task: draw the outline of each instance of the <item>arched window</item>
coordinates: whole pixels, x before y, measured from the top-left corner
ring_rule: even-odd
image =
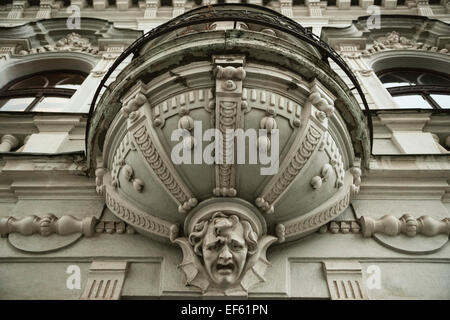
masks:
[[[450,109],[450,75],[433,71],[421,69],[400,68],[383,70],[377,73],[378,77],[397,103],[402,108],[418,108],[423,109],[440,108]]]
[[[47,72],[41,72],[17,79],[9,83],[0,90],[0,111],[30,111],[53,112],[65,112],[64,108],[68,101],[86,78],[86,74],[80,72],[68,71],[49,71]]]

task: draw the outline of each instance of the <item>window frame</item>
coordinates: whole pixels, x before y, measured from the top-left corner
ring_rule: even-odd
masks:
[[[446,94],[450,96],[450,86],[432,85],[405,85],[403,86],[398,86],[386,88],[392,97],[409,95],[412,94],[416,94],[422,96],[424,100],[428,102],[433,109],[448,109],[440,106],[430,95],[434,93]],[[429,74],[433,74],[450,79],[450,75],[446,73],[439,72],[432,70],[428,69],[416,68],[404,68],[400,67],[398,68],[394,68],[384,69],[376,73],[377,77],[379,78],[383,85],[385,84],[380,77],[385,74],[395,72],[403,72],[407,71],[414,72],[421,72]]]
[[[62,69],[57,70],[47,70],[35,73],[30,74],[14,79],[10,81],[4,86],[0,90],[0,100],[4,99],[19,98],[35,98],[24,110],[15,112],[30,112],[40,101],[46,97],[58,97],[71,98],[75,93],[78,89],[56,88],[41,88],[19,89],[8,89],[18,83],[29,78],[54,72],[55,73],[70,73],[75,75],[79,75],[84,77],[83,83],[89,75],[84,72],[76,70]],[[0,112],[3,112],[1,106],[0,108]]]

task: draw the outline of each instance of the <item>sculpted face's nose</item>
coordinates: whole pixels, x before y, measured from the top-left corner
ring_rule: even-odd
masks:
[[[227,245],[225,245],[222,249],[219,255],[219,259],[223,260],[225,262],[231,259],[232,259],[232,255]]]

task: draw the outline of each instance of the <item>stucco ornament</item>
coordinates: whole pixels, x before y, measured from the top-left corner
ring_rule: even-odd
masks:
[[[278,239],[272,236],[259,236],[257,232],[262,229],[253,227],[255,224],[246,219],[235,214],[221,211],[215,211],[210,215],[192,224],[192,229],[187,237],[178,238],[173,240],[182,248],[184,257],[182,262],[179,266],[186,276],[186,285],[197,287],[202,290],[203,295],[234,296],[248,295],[248,289],[256,284],[264,281],[264,275],[266,268],[271,265],[266,258],[266,249]]]

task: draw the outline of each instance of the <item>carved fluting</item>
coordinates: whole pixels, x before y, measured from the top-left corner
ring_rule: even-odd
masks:
[[[180,213],[187,213],[191,209],[196,206],[198,202],[196,198],[191,197],[185,192],[178,182],[180,179],[174,176],[164,162],[157,150],[147,131],[147,130],[144,124],[135,131],[133,133],[137,146],[152,169],[162,183],[172,195],[180,204],[178,208]]]
[[[430,237],[442,234],[450,235],[450,219],[446,218],[439,220],[429,216],[422,216],[416,219],[409,214],[404,214],[402,217],[398,218],[392,215],[386,215],[378,219],[375,219],[370,217],[362,216],[360,220],[362,231],[364,237],[370,237],[377,233],[379,233],[391,236],[396,236],[402,234],[413,237],[419,234]]]
[[[381,37],[374,41],[372,48],[363,51],[361,55],[369,56],[377,52],[381,52],[387,50],[411,50],[426,51],[435,52],[443,54],[449,55],[449,51],[445,48],[439,49],[438,47],[429,45],[425,43],[417,42],[400,35],[397,31],[391,31],[393,32],[387,33],[385,37]]]
[[[286,237],[293,236],[319,227],[328,221],[336,217],[340,214],[347,208],[350,203],[351,199],[351,194],[349,191],[343,198],[325,210],[313,215],[299,218],[291,222],[284,223],[286,231],[285,233]]]
[[[90,267],[86,283],[85,289],[80,298],[83,300],[116,300],[120,299],[122,289],[128,268],[128,262],[124,261],[93,261]]]
[[[291,157],[287,166],[281,173],[275,177],[277,179],[271,188],[265,192],[263,196],[257,198],[255,205],[266,213],[272,213],[274,208],[270,204],[274,202],[288,187],[297,176],[313,153],[321,138],[321,132],[313,126],[310,126],[304,139],[299,147]]]
[[[112,186],[116,188],[120,186],[119,181],[119,174],[121,169],[125,164],[125,158],[128,153],[132,150],[137,150],[133,142],[130,138],[128,134],[126,134],[121,142],[114,155],[111,174],[112,178]]]
[[[4,217],[0,219],[0,236],[5,237],[11,233],[17,233],[23,235],[27,235],[39,234],[44,237],[53,234],[64,236],[76,233],[80,233],[87,237],[92,236],[95,232],[96,217],[88,217],[81,219],[68,215],[63,216],[59,218],[52,214],[50,214],[40,217],[33,215],[18,219],[11,217]]]
[[[83,52],[92,54],[97,55],[99,51],[98,47],[92,46],[88,38],[82,38],[82,36],[76,33],[71,33],[56,42],[55,45],[46,45],[41,47],[33,48],[29,50],[22,50],[18,53],[21,55],[25,55],[48,52],[69,51],[74,52]]]
[[[219,65],[214,70],[216,81],[216,126],[222,134],[222,140],[217,149],[219,162],[215,165],[216,177],[216,183],[212,193],[216,196],[229,197],[233,197],[237,195],[236,185],[236,167],[234,163],[234,130],[239,127],[239,120],[241,115],[242,93],[242,82],[246,75],[245,70],[241,67],[228,66],[224,67]]]
[[[107,192],[106,195],[106,204],[111,211],[117,216],[129,224],[133,226],[138,227],[159,236],[170,238],[171,233],[170,232],[172,224],[166,221],[159,219],[148,214],[139,213],[130,208],[128,208],[113,196]]]
[[[339,149],[331,136],[328,132],[325,132],[324,137],[319,147],[319,150],[324,150],[327,154],[330,160],[331,165],[335,171],[337,179],[335,187],[339,188],[343,186],[344,182],[345,171],[344,166],[343,159]]]
[[[367,299],[367,290],[362,277],[362,268],[360,262],[353,260],[345,260],[341,261],[335,260],[323,261],[323,268],[327,281],[329,292],[332,300],[362,300]]]

